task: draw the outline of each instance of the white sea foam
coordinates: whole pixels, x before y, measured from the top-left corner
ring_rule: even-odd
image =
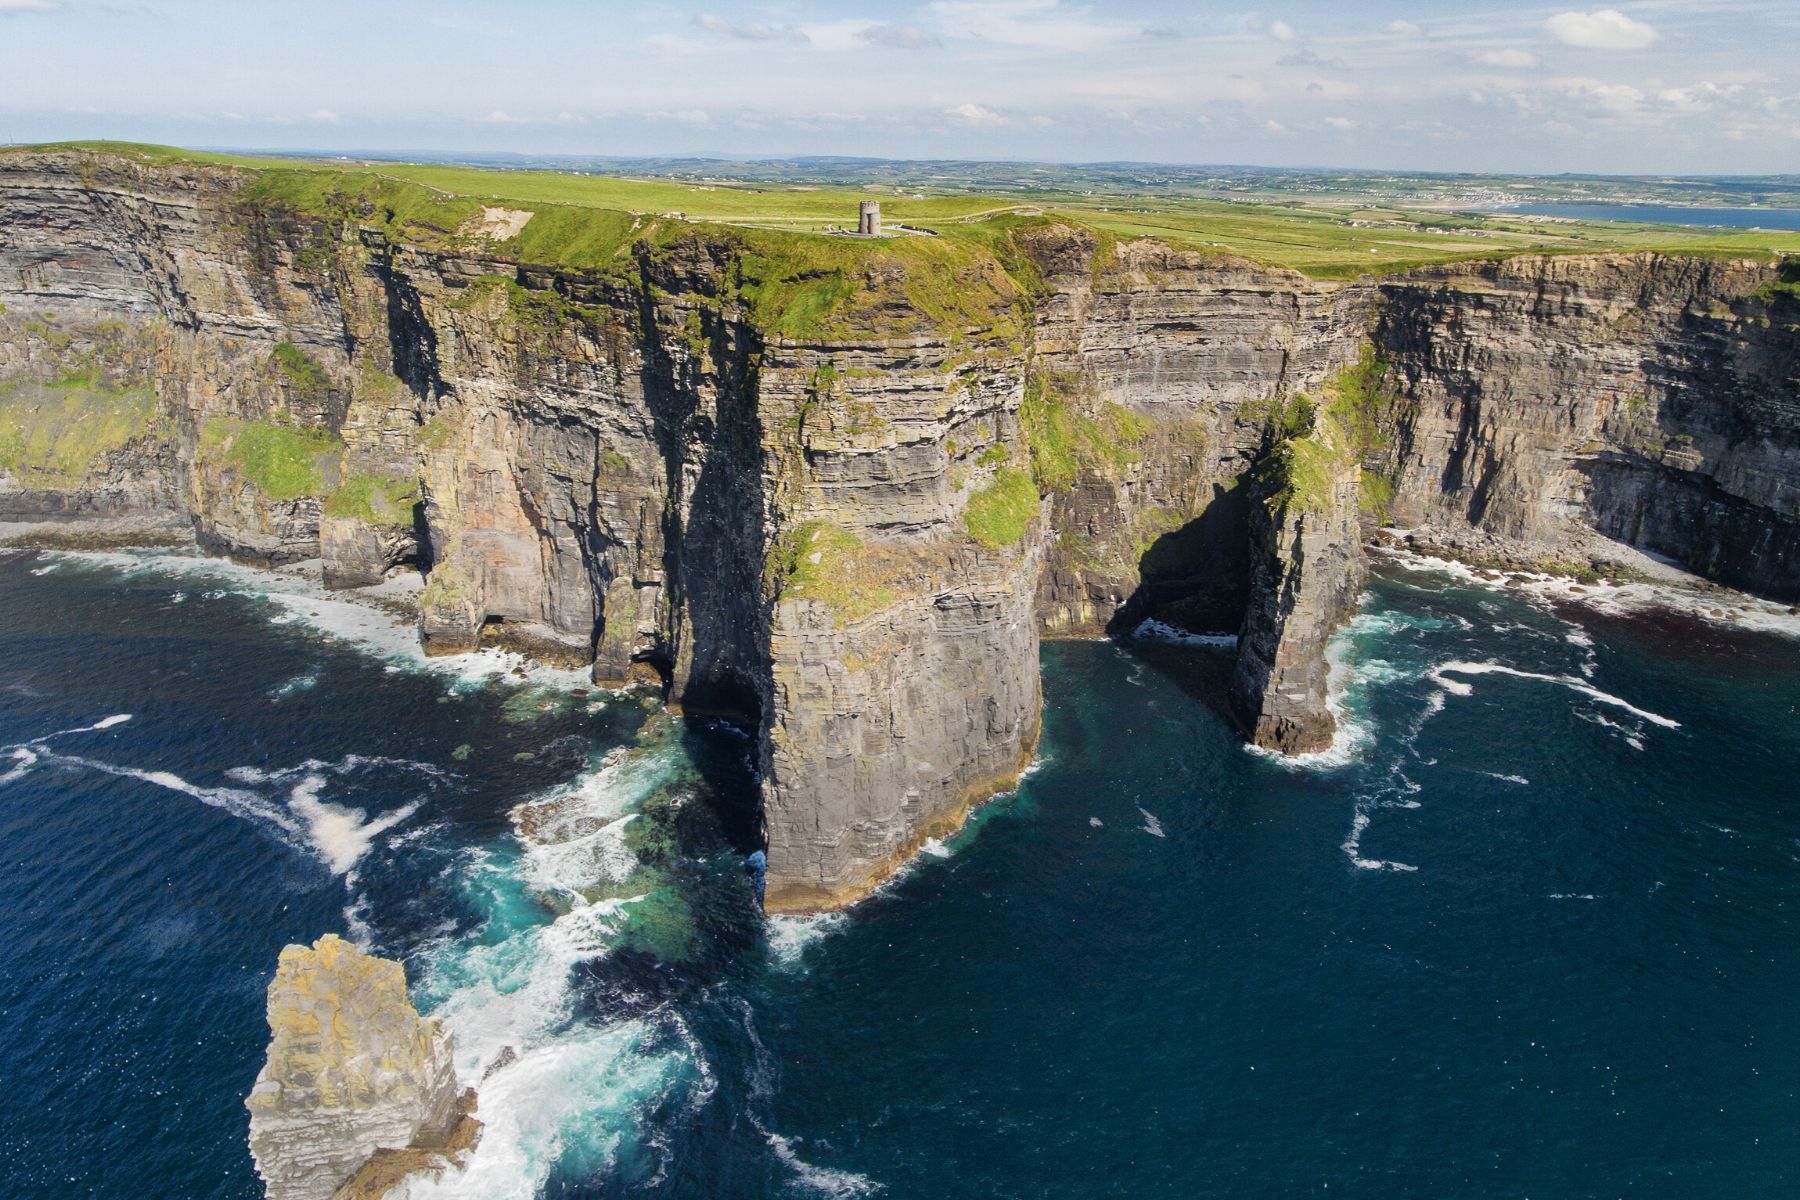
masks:
[[[768,945],[772,956],[784,966],[793,967],[800,965],[807,951],[828,936],[844,928],[850,918],[843,911],[799,916],[780,915],[769,917],[766,924]]]
[[[1166,834],[1162,824],[1156,816],[1140,806],[1138,810],[1144,819],[1142,831],[1156,838],[1165,838]]]
[[[1621,697],[1600,690],[1583,679],[1573,676],[1548,674],[1522,670],[1491,661],[1479,663],[1457,661],[1441,664],[1430,671],[1429,676],[1443,688],[1461,697],[1472,694],[1473,685],[1446,678],[1451,674],[1477,676],[1496,674],[1549,683],[1568,688],[1597,702],[1619,708],[1654,724],[1671,729],[1680,728],[1680,722],[1635,706]]]
[[[1237,635],[1225,632],[1207,633],[1194,633],[1178,629],[1156,619],[1146,619],[1133,630],[1131,636],[1135,640],[1149,640],[1191,646],[1215,648],[1234,648],[1238,642]]]
[[[336,875],[344,875],[369,851],[378,836],[409,818],[418,810],[420,803],[415,801],[371,819],[364,809],[337,805],[321,799],[319,794],[329,782],[323,775],[309,774],[290,791],[289,809],[305,822],[308,838],[318,854]]]
[[[947,859],[952,856],[952,852],[943,841],[934,837],[926,839],[921,848],[921,852],[934,858]]]
[[[308,851],[312,849],[301,825],[290,812],[249,789],[197,785],[172,772],[140,769],[77,756],[57,754],[51,760],[60,764],[79,766],[117,777],[138,780],[188,796],[260,826],[294,848]]]
[[[1414,552],[1389,549],[1381,551],[1386,558],[1410,570],[1451,575],[1468,584],[1512,592],[1547,608],[1557,605],[1580,605],[1608,615],[1631,616],[1658,611],[1677,612],[1697,620],[1742,629],[1800,638],[1800,618],[1783,605],[1741,593],[1721,590],[1669,564],[1659,566],[1645,559],[1645,566],[1659,577],[1649,581],[1614,584],[1604,582],[1582,583],[1566,576],[1509,570],[1501,580],[1485,578],[1463,564]]]
[[[1601,713],[1576,711],[1576,716],[1602,728],[1612,731],[1635,750],[1643,751],[1645,746],[1639,729],[1611,720]]]
[[[234,593],[267,603],[271,624],[306,624],[324,635],[407,670],[426,672],[446,678],[459,690],[519,680],[518,671],[526,671],[525,679],[561,689],[592,686],[585,671],[535,665],[518,655],[492,648],[466,655],[426,658],[413,624],[374,602],[417,591],[416,581],[392,580],[368,589],[333,591],[324,588],[317,560],[269,570],[208,558],[189,552],[153,551],[66,551],[52,554],[56,562],[101,567],[129,576],[147,574],[186,580],[227,583],[228,587],[208,590],[200,598],[213,601]]]
[[[270,697],[279,700],[300,691],[310,690],[316,686],[319,680],[318,672],[308,672],[291,678],[270,691]]]
[[[1364,806],[1359,804],[1354,811],[1351,830],[1340,848],[1357,869],[1372,871],[1417,872],[1418,866],[1395,861],[1364,857],[1361,852],[1361,842],[1370,822],[1370,814]]]
[[[1506,774],[1494,772],[1482,772],[1490,777],[1500,781],[1527,787],[1530,782],[1528,778],[1514,774]]]
[[[1091,816],[1089,819],[1089,824],[1091,827],[1098,828],[1103,827],[1104,823],[1101,819],[1096,816]]]
[[[0,774],[0,784],[10,783],[27,774],[40,760],[40,754],[26,746],[10,747],[10,755],[15,765],[3,774]]]
[[[881,1185],[861,1175],[822,1167],[805,1161],[794,1151],[791,1140],[775,1132],[766,1132],[765,1137],[776,1157],[794,1173],[794,1182],[802,1189],[811,1194],[841,1200],[872,1195],[883,1189]]]
[[[639,897],[586,900],[583,889],[628,878],[635,861],[620,837],[642,802],[671,779],[682,763],[677,749],[667,748],[609,755],[571,784],[524,802],[514,816],[529,833],[511,846],[470,851],[457,876],[486,920],[480,928],[436,945],[421,955],[420,987],[429,1009],[455,1033],[459,1074],[479,1086],[484,1133],[466,1172],[413,1183],[405,1194],[412,1197],[531,1197],[562,1161],[576,1163],[582,1171],[604,1172],[644,1114],[674,1095],[690,1101],[716,1087],[697,1041],[689,1034],[672,1050],[658,1034],[675,1018],[662,1014],[596,1026],[580,1012],[580,968],[611,955]],[[548,896],[564,910],[553,917],[540,901]]]

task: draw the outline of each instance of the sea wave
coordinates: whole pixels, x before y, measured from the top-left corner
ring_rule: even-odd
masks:
[[[1495,674],[1559,685],[1588,697],[1596,702],[1618,708],[1664,728],[1677,729],[1681,727],[1680,722],[1639,707],[1620,697],[1602,690],[1581,678],[1523,670],[1493,661],[1479,662],[1451,661],[1432,668],[1428,676],[1454,695],[1463,696],[1472,695],[1473,685],[1446,677],[1453,675],[1477,676]]]

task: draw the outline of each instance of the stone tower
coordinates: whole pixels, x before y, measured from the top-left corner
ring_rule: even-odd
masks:
[[[858,234],[864,236],[881,236],[881,217],[879,201],[865,200],[860,203]]]

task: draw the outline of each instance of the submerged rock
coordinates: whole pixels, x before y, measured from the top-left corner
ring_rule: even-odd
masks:
[[[401,964],[366,954],[330,933],[311,946],[286,946],[268,993],[268,1018],[272,1035],[267,1060],[246,1103],[250,1111],[250,1148],[270,1200],[327,1200],[382,1196],[410,1174],[460,1169],[479,1136],[480,1123],[474,1120],[475,1092],[458,1088],[451,1035],[434,1019],[421,1017],[408,998]]]

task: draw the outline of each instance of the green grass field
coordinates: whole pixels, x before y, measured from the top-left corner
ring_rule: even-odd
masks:
[[[645,236],[666,243],[690,222],[745,229],[753,251],[774,264],[819,259],[835,270],[869,253],[872,243],[803,238],[804,246],[771,234],[819,234],[831,226],[853,226],[859,199],[880,199],[886,223],[934,230],[937,239],[897,237],[873,244],[883,252],[956,273],[992,250],[998,234],[1017,219],[1042,216],[1079,222],[1121,237],[1149,236],[1296,269],[1317,278],[1350,278],[1431,263],[1533,252],[1569,253],[1626,250],[1725,255],[1800,254],[1800,233],[1597,222],[1557,222],[1306,199],[1234,203],[1205,199],[1091,197],[1038,192],[941,195],[731,183],[690,184],[564,172],[487,170],[449,166],[238,156],[114,142],[84,142],[16,149],[60,149],[160,163],[195,162],[243,168],[256,174],[247,195],[307,212],[360,207],[389,211],[400,232],[427,243],[453,238],[484,205],[527,208],[535,215],[505,247],[523,261],[605,269]]]

